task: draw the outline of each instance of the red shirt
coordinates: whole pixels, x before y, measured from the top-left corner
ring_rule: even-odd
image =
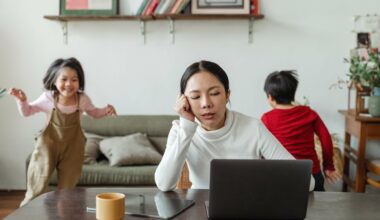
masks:
[[[315,174],[321,171],[320,163],[315,150],[314,137],[315,132],[321,141],[322,148],[323,164],[324,170],[335,170],[332,157],[333,153],[332,140],[329,132],[318,114],[307,106],[297,106],[290,109],[274,109],[264,114],[261,119],[268,129],[296,159],[311,159],[313,162],[313,168],[312,173]]]

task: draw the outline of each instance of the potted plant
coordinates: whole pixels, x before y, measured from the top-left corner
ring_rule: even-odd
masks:
[[[380,54],[376,51],[371,51],[365,56],[354,56],[349,60],[345,59],[345,61],[350,63],[350,67],[348,76],[349,76],[351,82],[354,83],[358,91],[365,92],[370,92],[371,95],[368,102],[368,108],[369,112],[372,116],[379,117],[380,115]]]

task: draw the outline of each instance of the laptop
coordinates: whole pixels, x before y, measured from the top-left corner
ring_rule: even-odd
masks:
[[[210,219],[304,219],[306,215],[312,166],[312,160],[265,160],[215,159],[211,161],[210,172],[210,182],[209,201],[205,203],[207,214]]]

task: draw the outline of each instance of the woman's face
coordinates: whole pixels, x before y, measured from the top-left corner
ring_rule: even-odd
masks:
[[[229,91],[227,94],[223,85],[214,75],[210,73],[205,71],[200,72],[195,74],[188,79],[186,86],[185,93],[184,93],[187,98],[192,112],[195,116],[201,123],[202,127],[207,130],[215,130],[220,128],[224,126],[226,111],[226,105],[228,101],[229,95]]]

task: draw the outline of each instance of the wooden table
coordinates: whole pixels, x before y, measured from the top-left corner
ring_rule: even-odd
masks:
[[[17,210],[5,218],[8,220],[18,219],[23,220],[36,220],[67,219],[74,220],[95,219],[95,214],[86,212],[86,206],[95,206],[95,198],[96,194],[104,192],[114,192],[144,194],[155,195],[159,190],[155,188],[77,188],[70,190],[63,190],[55,191],[43,194]],[[312,192],[309,196],[308,210],[306,219],[309,220],[355,220],[359,219],[364,220],[380,219],[380,211],[379,207],[380,201],[380,195],[376,194],[372,194],[335,192]],[[190,220],[207,219],[204,203],[208,198],[208,190],[180,190],[164,194],[169,197],[177,197],[196,200],[194,205],[173,219],[186,219]],[[142,220],[145,218],[130,216],[126,215],[125,219],[134,220]]]
[[[348,186],[352,187],[355,192],[364,192],[365,188],[366,178],[365,157],[366,141],[369,139],[376,140],[380,140],[380,117],[375,118],[367,116],[355,116],[355,113],[352,111],[340,110],[338,111],[345,116],[345,127],[344,150],[344,157],[343,161],[344,165],[343,172],[343,191],[348,191]],[[356,164],[356,174],[353,178],[354,180],[351,179],[349,173],[350,171],[349,166],[351,161]],[[351,136],[357,137],[358,141],[358,145],[356,150],[351,145]]]

